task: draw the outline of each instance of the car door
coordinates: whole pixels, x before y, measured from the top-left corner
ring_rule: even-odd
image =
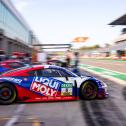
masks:
[[[62,82],[58,80],[55,78],[53,77],[57,77],[61,76],[57,73],[54,73],[53,70],[49,69],[44,68],[46,69],[41,69],[36,71],[36,75],[34,76],[33,81],[31,85],[30,90],[31,90],[42,95],[43,96],[53,97],[60,96],[60,86]]]
[[[77,80],[75,78],[77,77],[68,72],[64,70],[59,70],[60,73],[62,77],[64,83],[61,85],[61,96],[76,96],[76,90],[75,89],[76,85],[74,84],[76,84],[75,80]]]
[[[73,94],[73,92],[74,80],[69,77],[68,77],[61,71],[57,69],[49,68],[45,68],[47,69],[39,70],[37,72],[37,76],[34,77],[33,82],[30,89],[35,92],[41,94],[42,96],[55,97],[68,96],[72,96]]]
[[[64,97],[65,96],[73,96],[74,95],[73,91],[75,91],[73,89],[75,80],[74,82],[74,76],[73,76],[63,69],[49,68],[48,69],[44,69],[42,74],[44,78],[45,77],[52,78],[52,79],[57,80],[57,81],[60,85],[59,86],[59,90],[58,88],[59,93],[57,94],[60,94],[56,96],[60,96],[59,95]]]

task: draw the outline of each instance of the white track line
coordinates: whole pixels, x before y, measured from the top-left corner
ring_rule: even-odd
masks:
[[[95,68],[93,67],[98,68],[105,70],[106,72],[106,70],[117,73],[126,75],[126,73],[122,72],[116,71],[109,69],[96,66],[94,66],[85,64],[83,64],[88,66],[86,67],[91,67]],[[84,69],[86,68],[80,67]]]
[[[16,123],[20,116],[20,112],[22,112],[25,106],[26,105],[22,104],[20,105],[19,105],[17,109],[14,113],[14,114],[10,120],[4,125],[6,126],[12,126]]]
[[[80,68],[85,70],[86,71],[90,72],[97,75],[110,80],[115,82],[123,86],[126,86],[126,81],[121,80],[114,77],[108,76],[109,75],[104,75],[98,72],[96,72],[92,70],[86,69],[88,68],[81,67]]]

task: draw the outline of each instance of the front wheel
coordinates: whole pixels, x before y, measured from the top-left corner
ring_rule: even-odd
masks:
[[[2,83],[1,85],[0,83],[0,104],[10,104],[14,102],[16,98],[16,91],[14,86],[10,84],[6,83]]]
[[[80,98],[82,99],[91,100],[96,98],[98,90],[97,86],[94,82],[90,81],[87,81],[83,83],[80,89]]]

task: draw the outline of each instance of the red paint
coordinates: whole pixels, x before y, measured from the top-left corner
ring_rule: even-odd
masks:
[[[53,95],[53,97],[49,96],[44,96],[37,94],[36,93],[22,87],[16,85],[16,87],[18,94],[18,99],[19,101],[28,102],[35,102],[44,101],[42,102],[47,101],[62,101],[66,100],[64,101],[69,100],[78,100],[79,98],[80,97],[68,96],[64,97],[66,96],[58,96],[54,97]]]

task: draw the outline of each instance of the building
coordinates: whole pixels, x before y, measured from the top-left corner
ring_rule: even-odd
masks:
[[[6,50],[6,53],[9,54],[10,54],[15,51],[21,52],[25,52],[30,53],[32,49],[32,43],[38,43],[38,41],[31,30],[31,29],[19,12],[16,9],[10,0],[0,0],[0,49]]]
[[[124,14],[124,15],[115,20],[110,23],[109,24],[109,25],[114,26],[119,26],[119,25],[123,27],[121,33],[113,42],[115,44],[111,45],[107,44],[106,47],[100,48],[91,52],[91,56],[93,54],[98,54],[95,56],[102,57],[118,59],[122,59],[126,60],[126,27],[125,29],[126,23],[126,14]]]
[[[114,45],[110,48],[112,51],[116,53],[117,57],[121,58],[121,57],[125,59],[126,59],[126,28],[123,28],[120,35],[114,40]],[[108,25],[116,26],[120,26],[118,25],[125,27],[126,25],[126,14],[124,14],[124,15],[115,20]]]
[[[90,58],[88,57],[97,58],[101,58],[120,59],[126,60],[126,27],[125,29],[126,23],[126,14],[124,14],[124,15],[115,20],[108,25],[114,26],[118,26],[119,25],[125,27],[123,28],[122,29],[121,34],[115,39],[113,43],[115,44],[112,45],[108,44],[107,43],[105,47],[100,48],[96,49],[82,50],[81,49],[81,54],[83,58]]]

